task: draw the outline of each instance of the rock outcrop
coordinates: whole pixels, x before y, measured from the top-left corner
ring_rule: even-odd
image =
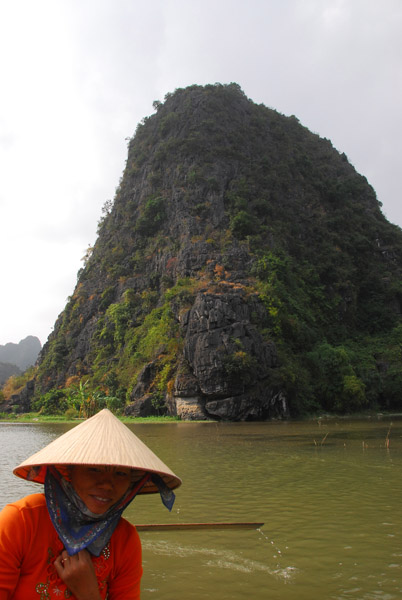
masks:
[[[275,344],[264,340],[256,324],[264,316],[265,308],[254,293],[250,298],[241,289],[216,293],[199,291],[192,307],[179,316],[181,333],[184,344],[181,364],[177,371],[173,389],[173,399],[170,403],[170,411],[184,419],[200,419],[211,418],[237,420],[262,420],[273,417],[283,417],[289,415],[285,396],[271,387],[270,374],[277,365],[277,356]],[[138,381],[132,392],[129,414],[141,416],[149,414],[151,404],[149,390],[158,372],[158,364],[152,361],[138,375]]]

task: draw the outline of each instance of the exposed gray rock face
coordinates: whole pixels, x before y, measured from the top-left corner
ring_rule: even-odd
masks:
[[[255,294],[248,296],[242,289],[218,293],[206,292],[197,294],[192,308],[183,314],[180,319],[184,339],[183,364],[176,377],[172,397],[168,400],[169,412],[185,419],[256,420],[288,416],[288,409],[285,397],[270,385],[270,372],[278,365],[275,344],[264,342],[254,323],[264,318],[265,310]],[[157,367],[154,362],[144,368],[133,391],[129,414],[146,415],[150,407],[148,392]]]
[[[258,318],[259,302],[252,297],[249,303],[242,293],[231,293],[223,295],[211,294],[199,294],[183,325],[186,330],[184,356],[197,380],[203,395],[208,398],[222,398],[244,393],[252,371],[260,381],[268,376],[269,369],[276,366],[276,352],[275,347],[264,342],[251,321],[253,311],[254,318]],[[243,364],[241,360],[244,353],[253,358],[251,364]]]
[[[205,409],[209,416],[222,420],[260,420],[282,418],[289,416],[289,412],[286,398],[284,394],[280,392],[273,394],[269,387],[261,386],[259,390],[257,385],[253,392],[240,395],[219,400],[210,401],[206,403]]]

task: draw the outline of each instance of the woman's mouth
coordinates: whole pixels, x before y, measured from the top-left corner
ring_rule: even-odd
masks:
[[[97,505],[100,506],[104,507],[107,505],[112,503],[112,498],[108,497],[104,497],[96,495],[92,495],[91,497],[93,502]]]

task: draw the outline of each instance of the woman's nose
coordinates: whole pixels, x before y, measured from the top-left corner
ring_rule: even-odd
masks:
[[[114,478],[112,473],[108,473],[106,472],[101,474],[100,475],[97,482],[97,483],[104,488],[113,488],[114,484]]]

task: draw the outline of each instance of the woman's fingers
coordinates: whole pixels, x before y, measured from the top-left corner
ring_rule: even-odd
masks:
[[[83,550],[74,555],[69,556],[67,552],[63,551],[56,559],[54,563],[57,568],[66,573],[73,572],[80,573],[81,571],[85,572],[90,571],[90,572],[94,571],[93,564],[89,553],[87,550]]]
[[[93,571],[93,566],[89,554],[85,549],[70,557],[64,549],[61,554],[56,559],[54,563],[56,569],[60,577],[64,580],[73,575],[78,575],[82,572],[89,572]]]
[[[78,598],[96,598],[100,597],[94,567],[89,552],[85,549],[70,557],[65,550],[57,557],[54,563],[59,576],[65,583],[72,593]]]
[[[64,549],[61,554],[55,559],[54,564],[54,565],[59,576],[61,577],[61,573],[63,572],[65,563],[68,559],[68,554]]]

